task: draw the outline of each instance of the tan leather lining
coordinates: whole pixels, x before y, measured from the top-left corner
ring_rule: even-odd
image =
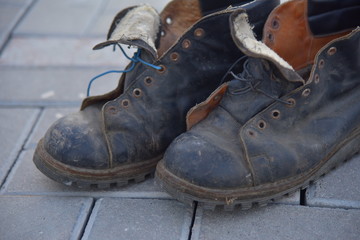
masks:
[[[163,28],[165,32],[165,35],[161,37],[160,42],[158,49],[158,56],[160,56],[170,48],[182,34],[198,20],[202,17],[200,7],[198,0],[173,0],[166,6],[160,15]],[[109,101],[119,96],[123,93],[124,87],[124,81],[126,74],[124,73],[121,77],[118,85],[116,89],[110,92],[103,95],[97,96],[92,96],[85,99],[84,100],[81,107],[81,110],[92,104],[96,103],[100,101]],[[169,16],[171,19],[171,24],[167,24],[166,20]]]
[[[176,41],[183,33],[197,21],[202,17],[199,1],[197,0],[173,0],[166,6],[160,15],[161,20],[162,24],[162,30],[164,35],[161,36],[160,43],[158,49],[158,56],[162,56]]]
[[[311,32],[307,20],[307,0],[293,0],[282,4],[272,11],[267,20],[264,27],[263,42],[272,49],[292,66],[296,70],[302,69],[313,63],[316,53],[326,44],[332,40],[344,35],[348,33],[348,32],[321,37],[315,37]]]

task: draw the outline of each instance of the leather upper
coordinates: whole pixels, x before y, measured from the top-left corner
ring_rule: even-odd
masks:
[[[228,23],[230,14],[239,8],[231,8],[204,17],[183,34],[174,45],[160,59],[155,59],[153,55],[146,51],[142,51],[140,57],[144,60],[157,66],[161,66],[163,70],[157,70],[137,62],[134,70],[122,76],[118,89],[103,96],[85,99],[82,110],[74,116],[80,121],[74,122],[68,117],[61,119],[48,130],[45,139],[45,148],[52,157],[70,165],[95,169],[112,167],[132,162],[136,162],[160,158],[167,147],[175,137],[186,130],[185,116],[188,110],[194,105],[204,100],[220,83],[222,77],[232,63],[242,55],[232,40]],[[256,1],[251,4],[245,6],[249,13],[251,22],[255,25],[255,30],[260,38],[265,17],[279,1]],[[68,142],[68,148],[62,148],[54,145],[54,132],[59,132],[63,139]],[[80,137],[71,134],[75,129],[79,129]],[[103,155],[95,155],[95,150]],[[63,132],[70,128],[69,134]],[[94,148],[88,153],[87,148]],[[90,133],[87,129],[94,129]],[[76,139],[77,144],[73,144]],[[91,112],[92,116],[87,113]]]
[[[211,112],[208,117],[174,140],[165,153],[163,161],[166,168],[178,177],[199,186],[217,189],[245,188],[291,180],[305,174],[310,174],[327,161],[336,161],[343,160],[359,151],[360,133],[360,109],[357,102],[360,96],[360,28],[352,33],[328,44],[317,55],[310,77],[305,84],[298,85],[280,75],[271,61],[258,58],[249,58],[247,68],[250,75],[242,73],[243,82],[236,79],[230,82],[227,90],[218,107]],[[249,80],[256,86],[256,90],[249,89]]]

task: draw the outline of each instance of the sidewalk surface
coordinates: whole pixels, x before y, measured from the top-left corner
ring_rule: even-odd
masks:
[[[85,95],[88,82],[93,76],[108,70],[123,69],[126,63],[120,52],[112,52],[111,47],[98,51],[91,51],[92,47],[105,39],[108,28],[115,14],[120,10],[130,5],[135,5],[143,1],[103,0],[0,0],[0,162],[0,240],[77,239],[94,239],[98,240],[119,239],[131,240],[214,239],[292,239],[329,239],[360,239],[360,157],[356,157],[344,164],[304,190],[295,193],[265,207],[244,211],[227,212],[222,210],[208,211],[199,206],[189,207],[178,202],[159,188],[151,178],[139,184],[132,184],[126,187],[107,190],[83,190],[61,185],[49,179],[37,170],[32,161],[32,157],[37,142],[54,121],[68,113],[78,111],[81,100]],[[91,95],[104,93],[116,87],[119,74],[104,76],[93,84]],[[160,11],[168,0],[146,0]]]

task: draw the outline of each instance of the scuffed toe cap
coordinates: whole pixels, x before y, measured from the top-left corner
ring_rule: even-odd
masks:
[[[176,138],[166,151],[163,159],[165,167],[171,172],[177,176],[193,184],[209,188],[225,188],[246,187],[252,185],[251,175],[246,167],[239,158],[237,152],[232,152],[230,148],[215,146],[216,139],[207,139],[201,136],[194,135],[190,132],[187,132]]]
[[[86,111],[72,114],[58,120],[49,128],[44,138],[44,148],[55,160],[67,165],[83,168],[94,169],[103,169],[109,167],[109,156],[105,139],[101,130],[101,126],[98,114],[90,114]]]

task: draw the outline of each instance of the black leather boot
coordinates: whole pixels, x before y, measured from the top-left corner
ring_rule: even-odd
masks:
[[[242,51],[250,57],[245,63],[243,72],[236,76],[234,80],[226,83],[211,95],[212,100],[223,97],[219,105],[203,120],[194,125],[189,131],[178,136],[167,149],[162,160],[158,164],[156,174],[158,181],[167,191],[181,201],[189,203],[196,201],[203,203],[206,208],[214,209],[218,204],[230,210],[237,205],[244,210],[255,205],[264,205],[269,201],[306,186],[339,164],[349,159],[360,151],[360,108],[358,104],[360,97],[360,28],[325,45],[317,54],[309,79],[304,79],[295,72],[292,67],[264,44],[255,40],[246,19],[246,14],[240,11],[232,14],[232,25],[234,40]],[[195,107],[201,112],[205,105],[200,107]],[[211,103],[210,98],[205,103]]]
[[[122,43],[138,47],[138,51],[132,59],[132,63],[127,67],[127,73],[122,75],[117,89],[103,96],[90,97],[84,100],[80,112],[64,117],[53,124],[39,143],[34,155],[35,165],[48,177],[67,185],[107,187],[111,185],[125,185],[130,180],[140,181],[155,170],[156,164],[162,157],[165,150],[174,138],[186,130],[185,118],[188,110],[197,103],[203,101],[220,83],[221,78],[232,63],[243,55],[231,39],[229,17],[238,8],[247,10],[255,31],[260,39],[263,26],[267,16],[279,1],[269,0],[259,0],[236,7],[230,7],[202,18],[189,28],[163,55],[159,56],[156,46],[160,34],[159,17],[150,6],[141,6],[127,9],[118,14],[110,30],[107,41],[96,46],[97,49],[110,45]]]

